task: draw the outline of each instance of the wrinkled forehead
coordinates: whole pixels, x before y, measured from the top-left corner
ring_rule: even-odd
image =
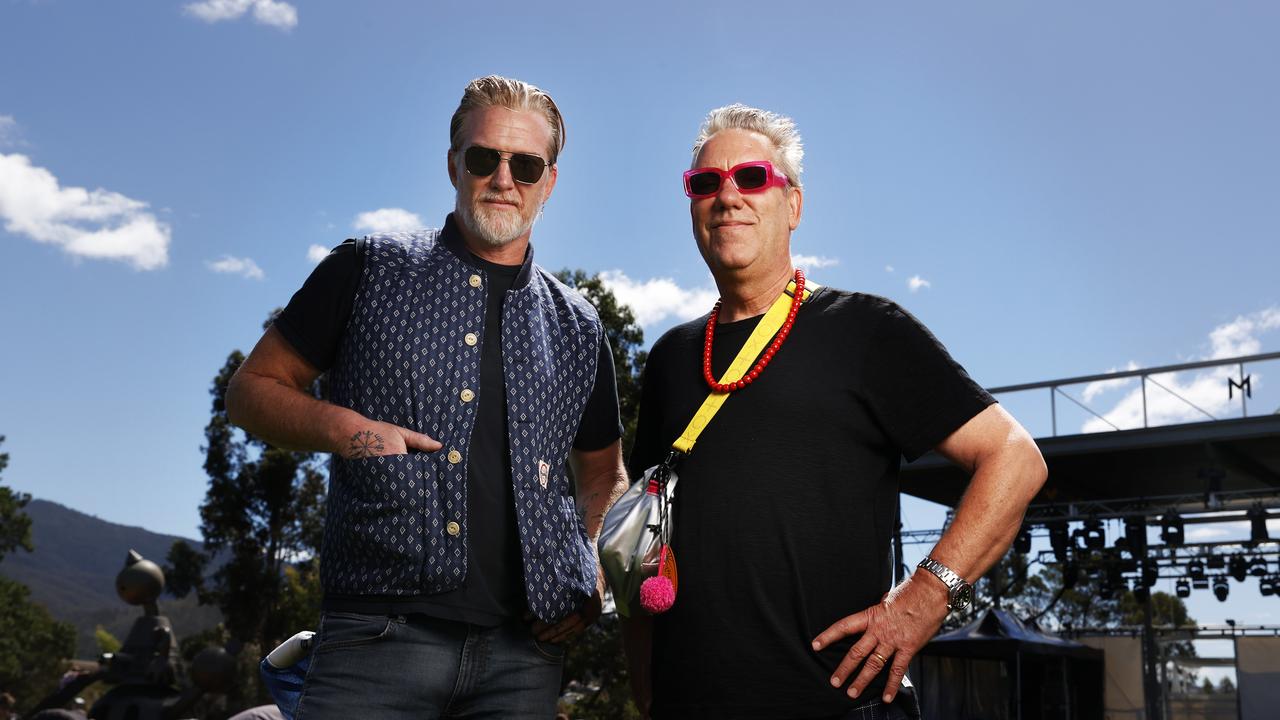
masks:
[[[509,152],[519,152],[537,155],[545,159],[551,157],[551,149],[554,138],[551,128],[543,114],[531,111],[511,109],[503,106],[488,106],[474,109],[467,116],[463,124],[461,138],[461,146],[479,145]]]
[[[754,131],[736,128],[728,128],[717,132],[708,138],[692,161],[691,168],[714,167],[726,170],[733,166],[746,162],[766,160],[777,165],[777,150],[766,136]]]

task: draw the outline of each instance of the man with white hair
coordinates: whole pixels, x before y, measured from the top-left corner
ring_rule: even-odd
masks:
[[[904,309],[881,297],[817,286],[792,265],[790,240],[801,219],[804,195],[801,179],[802,146],[793,121],[770,112],[735,104],[710,112],[694,145],[692,168],[684,176],[695,241],[721,296],[712,313],[668,331],[652,348],[645,370],[632,476],[664,459],[709,392],[729,395],[687,454],[674,453],[679,480],[673,505],[674,528],[669,547],[679,565],[674,605],[663,614],[630,618],[628,648],[638,702],[656,718],[917,718],[916,700],[902,682],[910,659],[936,632],[949,611],[968,605],[973,583],[1006,551],[1046,473],[1042,458],[1027,432],[955,363],[934,336]],[[933,448],[974,473],[954,521],[918,571],[892,588],[891,538],[898,498],[897,474],[901,455],[912,460]],[[758,347],[726,370],[759,324]]]
[[[626,489],[612,355],[597,314],[582,296],[532,262],[531,228],[556,183],[565,125],[550,95],[522,81],[490,75],[469,83],[451,122],[447,169],[457,193],[455,209],[440,231],[378,234],[344,244],[324,259],[239,369],[228,388],[225,404],[232,422],[280,447],[333,453],[321,561],[323,613],[297,711],[297,718],[547,718],[555,715],[565,643],[599,617],[603,585],[594,545],[608,504]],[[327,371],[327,403],[306,392]]]

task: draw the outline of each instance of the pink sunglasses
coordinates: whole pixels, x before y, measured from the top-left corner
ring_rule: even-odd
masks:
[[[692,199],[701,199],[714,196],[720,192],[724,180],[730,179],[740,193],[751,193],[762,192],[773,187],[784,187],[788,182],[788,178],[782,173],[776,170],[770,161],[752,161],[739,164],[726,171],[711,167],[692,169],[683,174],[685,194]]]

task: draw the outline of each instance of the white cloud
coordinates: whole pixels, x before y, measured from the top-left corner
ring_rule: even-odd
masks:
[[[308,259],[314,264],[318,264],[320,262],[329,254],[330,250],[324,246],[316,244],[312,244],[308,249],[307,254]]]
[[[251,12],[255,22],[285,30],[290,30],[296,26],[299,21],[295,5],[277,0],[202,0],[184,6],[184,12],[208,23],[236,20]]]
[[[10,115],[0,115],[0,148],[16,146],[23,144],[20,139],[20,129],[14,117]]]
[[[214,261],[207,261],[206,265],[214,272],[226,274],[236,274],[248,279],[262,280],[265,276],[260,267],[251,258],[239,258],[228,255],[224,255],[221,259]]]
[[[895,270],[894,266],[890,265],[886,265],[885,267],[885,271],[889,273],[891,273],[895,272]]]
[[[1251,532],[1251,523],[1247,521],[1233,521],[1207,525],[1198,525],[1186,530],[1186,539],[1191,542],[1197,542],[1213,540],[1220,540],[1225,538],[1248,539]],[[1280,537],[1280,519],[1269,519],[1267,523],[1268,533],[1272,539]]]
[[[1236,379],[1238,369],[1230,366],[1220,366],[1197,371],[1151,375],[1147,384],[1145,406],[1147,425],[1154,426],[1184,422],[1209,420],[1205,413],[1217,418],[1227,417],[1239,407],[1239,398],[1228,398],[1228,379]],[[1258,353],[1262,346],[1260,335],[1280,328],[1280,305],[1241,317],[1210,330],[1209,337],[1211,349],[1208,359],[1219,359]],[[1143,390],[1140,386],[1131,390],[1108,411],[1101,414],[1107,421],[1092,417],[1082,425],[1082,433],[1113,430],[1112,425],[1124,429],[1143,428],[1144,407]],[[1254,370],[1251,382],[1255,393],[1264,378]]]
[[[824,256],[804,255],[791,255],[792,265],[807,270],[814,270],[837,265],[840,261],[836,258],[829,258]]]
[[[75,257],[127,261],[139,270],[153,270],[167,265],[171,229],[146,210],[147,203],[99,188],[91,191],[81,187],[61,187],[57,178],[47,169],[33,165],[25,155],[0,153],[0,215],[8,232],[25,235],[39,242],[54,244]]]
[[[690,289],[680,288],[671,278],[655,278],[644,281],[632,280],[620,270],[608,270],[600,273],[601,280],[620,302],[630,307],[635,314],[637,322],[643,327],[659,322],[669,317],[685,320],[692,319],[710,311],[719,295],[715,287],[694,288]]]
[[[1140,380],[1135,377],[1096,381],[1088,384],[1082,392],[1083,401],[1087,403],[1099,396],[1111,390],[1131,386]],[[1130,371],[1140,369],[1136,362],[1130,360],[1125,369]],[[1117,372],[1117,368],[1113,367],[1105,371],[1109,373]]]
[[[918,275],[914,275],[907,280],[907,285],[910,291],[914,293],[918,291],[922,288],[930,288],[932,283]]]
[[[377,210],[361,213],[355,218],[353,225],[355,229],[371,232],[389,232],[417,230],[424,226],[423,222],[417,214],[400,208],[382,208]]]

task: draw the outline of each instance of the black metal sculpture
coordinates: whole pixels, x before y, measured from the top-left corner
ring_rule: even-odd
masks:
[[[130,549],[123,568],[116,578],[116,590],[122,600],[131,605],[142,606],[144,615],[135,620],[118,653],[105,653],[100,657],[98,670],[80,675],[40,703],[24,720],[32,719],[43,710],[62,707],[86,687],[99,680],[114,686],[93,705],[88,716],[94,720],[175,720],[185,714],[204,693],[224,693],[228,688],[234,675],[235,658],[223,648],[211,647],[203,649],[193,660],[190,675],[194,684],[182,690],[178,685],[183,665],[176,638],[168,618],[160,614],[156,603],[164,588],[164,576],[159,566]]]

